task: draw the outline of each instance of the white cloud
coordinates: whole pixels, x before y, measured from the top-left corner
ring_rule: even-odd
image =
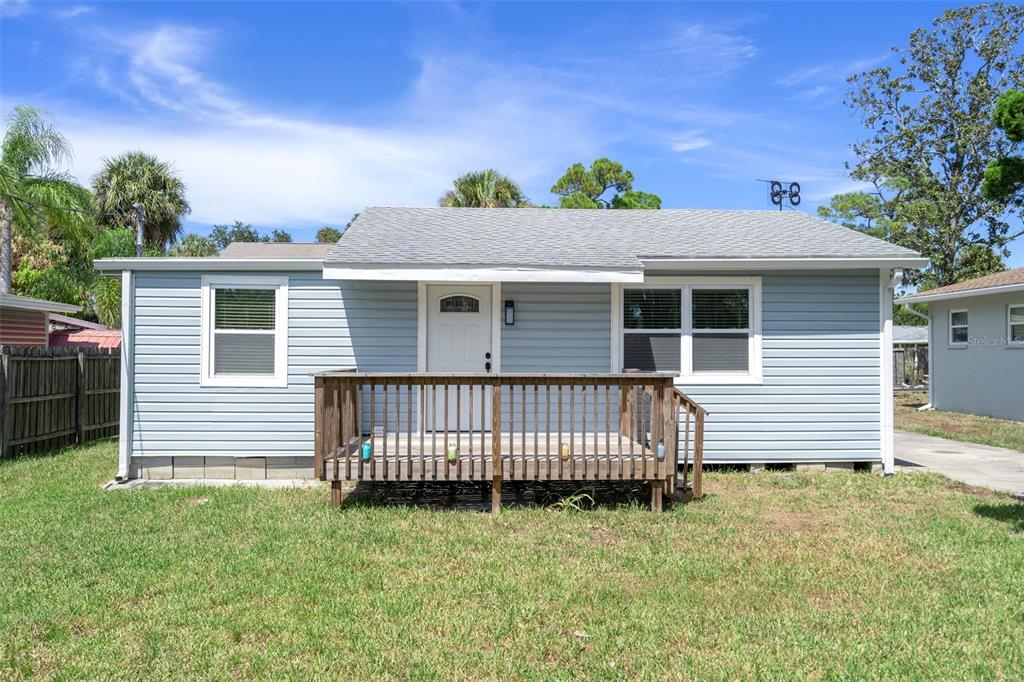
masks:
[[[684,133],[675,137],[670,140],[669,146],[672,150],[678,152],[687,152],[707,147],[712,144],[711,140],[703,136],[701,129]]]
[[[0,0],[0,17],[8,19],[14,18],[25,15],[32,10],[29,0]]]
[[[872,57],[849,60],[837,60],[814,65],[800,69],[790,73],[775,82],[779,85],[785,87],[793,87],[809,82],[844,82],[847,78],[860,72],[874,68],[885,62],[889,56],[889,52]]]
[[[81,4],[76,4],[54,12],[54,14],[57,18],[64,19],[69,19],[85,15],[94,13],[97,9],[93,6]]]

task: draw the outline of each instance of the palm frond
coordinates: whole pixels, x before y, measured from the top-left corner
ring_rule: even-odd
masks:
[[[8,119],[8,125],[2,144],[2,164],[11,168],[20,175],[39,174],[47,172],[51,167],[66,164],[72,160],[72,151],[70,143],[52,124],[48,115],[35,107],[20,105],[14,108]]]

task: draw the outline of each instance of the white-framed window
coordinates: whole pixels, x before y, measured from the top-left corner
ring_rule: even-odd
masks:
[[[956,310],[950,310],[949,315],[949,344],[953,346],[967,346],[969,335],[968,312],[965,308]]]
[[[1007,310],[1008,327],[1007,334],[1008,344],[1014,346],[1024,346],[1024,304],[1018,305],[1008,305]]]
[[[288,277],[214,276],[202,277],[201,386],[257,387],[287,387]]]
[[[647,371],[663,371],[679,373],[681,382],[692,384],[740,384],[761,383],[763,379],[761,344],[761,279],[757,277],[702,277],[698,278],[650,278],[651,283],[640,287],[623,287],[622,293],[620,368]]]

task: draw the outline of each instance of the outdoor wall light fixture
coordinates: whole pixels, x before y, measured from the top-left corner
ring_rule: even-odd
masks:
[[[505,300],[504,305],[504,321],[505,325],[512,326],[515,322],[515,312],[514,301],[510,300]]]

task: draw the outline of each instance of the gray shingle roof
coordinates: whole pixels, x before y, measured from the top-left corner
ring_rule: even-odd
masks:
[[[426,265],[508,267],[639,269],[643,258],[816,258],[918,257],[917,253],[802,213],[759,210],[681,210],[494,209],[369,207],[363,210],[328,255],[326,263],[361,265]]]
[[[893,325],[893,342],[898,344],[902,343],[907,344],[928,343],[928,326]]]

